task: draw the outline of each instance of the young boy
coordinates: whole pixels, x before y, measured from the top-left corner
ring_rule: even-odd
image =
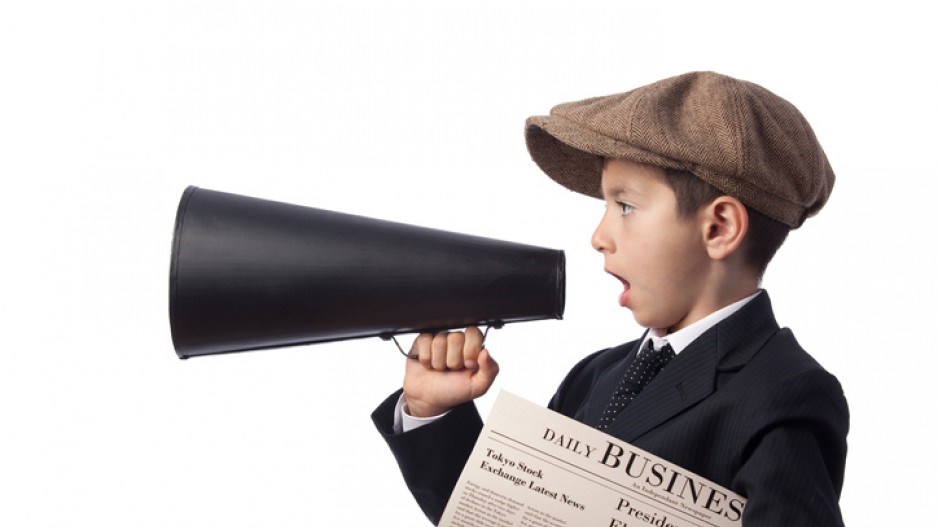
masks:
[[[777,326],[767,292],[758,289],[763,271],[788,232],[824,206],[835,177],[808,123],[792,105],[755,84],[708,72],[684,74],[624,93],[559,105],[547,116],[527,120],[526,141],[533,159],[552,179],[575,191],[605,200],[607,208],[592,238],[592,246],[605,257],[605,269],[622,284],[618,299],[648,331],[641,339],[591,354],[573,368],[554,395],[549,407],[702,475],[748,498],[742,522],[749,527],[843,525],[838,503],[845,465],[848,412],[840,384],[802,349],[789,330]],[[488,390],[499,371],[475,327],[463,332],[419,335],[413,346],[421,359],[408,361],[403,388],[376,409],[373,419],[397,458],[407,484],[429,518],[437,522],[483,424],[471,401]]]

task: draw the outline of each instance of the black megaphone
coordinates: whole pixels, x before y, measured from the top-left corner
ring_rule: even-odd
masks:
[[[170,320],[173,344],[179,358],[377,336],[388,338],[397,334],[460,328],[470,325],[498,326],[511,322],[563,318],[565,288],[564,255],[562,251],[456,233],[214,191],[191,186],[184,191],[177,210],[170,270]]]

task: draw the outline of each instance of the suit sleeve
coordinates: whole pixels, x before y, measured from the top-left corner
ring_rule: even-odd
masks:
[[[749,443],[743,464],[733,480],[732,489],[748,497],[742,520],[744,526],[844,526],[838,503],[843,481],[848,423],[848,409],[840,385],[834,377],[823,371],[817,370],[787,381],[787,389],[774,391],[773,400],[762,403],[781,411],[765,421]]]
[[[410,432],[395,434],[393,430],[393,410],[402,390],[398,390],[382,403],[371,415],[378,430],[390,448],[399,466],[405,482],[424,513],[433,524],[437,524],[482,428],[482,421],[474,404],[468,403],[452,409],[446,416]]]

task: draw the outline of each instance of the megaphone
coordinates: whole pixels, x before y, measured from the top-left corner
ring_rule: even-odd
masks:
[[[243,196],[190,186],[183,192],[176,215],[169,280],[169,302],[172,339],[179,358],[379,336],[386,338],[399,334],[460,328],[470,325],[498,326],[510,322],[563,318],[565,290],[565,257],[562,251]]]

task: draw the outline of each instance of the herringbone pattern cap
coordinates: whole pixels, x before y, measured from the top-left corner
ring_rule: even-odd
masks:
[[[835,178],[826,156],[808,122],[793,105],[759,85],[711,72],[694,72],[659,81],[628,92],[561,104],[552,109],[549,116],[531,116],[526,123],[526,142],[532,158],[550,177],[570,189],[600,199],[602,158],[620,158],[667,168],[687,170],[754,209],[793,228],[799,227],[807,217],[817,213],[829,197]]]

